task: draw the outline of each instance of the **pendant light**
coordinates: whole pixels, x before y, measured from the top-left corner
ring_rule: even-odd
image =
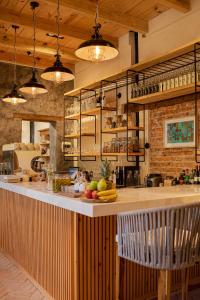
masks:
[[[16,32],[19,27],[20,26],[12,25],[12,27],[14,30],[14,63],[14,69],[13,84],[13,88],[10,94],[8,94],[5,96],[4,96],[2,100],[7,103],[10,103],[16,105],[16,104],[25,103],[27,101],[22,95],[18,94],[17,90],[16,79]]]
[[[63,66],[63,65],[60,58],[61,58],[60,51],[59,39],[60,35],[60,4],[59,0],[58,0],[57,5],[57,14],[56,18],[57,28],[57,37],[56,35],[57,41],[57,49],[56,58],[55,62],[53,66],[45,69],[41,76],[43,79],[51,81],[58,83],[61,83],[65,81],[69,81],[74,79],[74,76],[71,70]]]
[[[91,38],[91,39],[86,41],[81,44],[75,52],[75,55],[79,58],[89,61],[94,62],[101,62],[107,60],[113,59],[117,56],[119,52],[112,43],[104,39],[100,33],[101,24],[98,23],[99,7],[98,0],[97,0],[97,4],[96,11],[95,20],[94,33]]]
[[[31,7],[33,12],[33,19],[32,17],[33,23],[33,63],[32,74],[32,78],[18,90],[23,93],[30,94],[33,96],[35,96],[41,94],[47,93],[48,91],[43,84],[39,83],[36,77],[36,64],[35,51],[36,33],[36,25],[35,10],[38,6],[39,8],[39,3],[34,1],[33,0],[30,4]]]

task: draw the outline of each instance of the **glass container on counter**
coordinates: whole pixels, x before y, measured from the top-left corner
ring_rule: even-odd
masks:
[[[53,192],[55,192],[56,193],[61,191],[62,186],[69,186],[71,185],[71,181],[70,177],[66,174],[54,174],[52,182],[52,186]]]

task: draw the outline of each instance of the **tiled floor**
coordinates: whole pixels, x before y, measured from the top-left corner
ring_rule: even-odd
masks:
[[[45,292],[40,288],[38,286],[26,273],[11,260],[5,256],[0,252],[0,300],[47,300],[52,299],[47,296]]]
[[[31,280],[29,276],[11,260],[0,252],[0,300],[52,300],[52,298],[48,297],[42,288],[38,288],[38,284]],[[189,292],[189,300],[200,300],[200,289],[194,290]],[[181,300],[180,295],[175,295],[171,297],[171,300]]]

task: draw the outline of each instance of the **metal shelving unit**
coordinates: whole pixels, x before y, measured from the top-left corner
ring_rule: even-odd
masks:
[[[189,46],[170,54],[166,60],[162,58],[155,60],[155,63],[151,63],[148,67],[148,63],[146,63],[147,66],[143,68],[139,68],[138,83],[139,84],[143,81],[144,83],[148,80],[156,79],[158,76],[160,77],[180,71],[180,72],[186,68],[190,68],[193,70],[191,74],[189,73],[191,77],[191,82],[182,85],[171,89],[146,95],[142,95],[134,98],[130,97],[128,101],[130,103],[144,105],[149,105],[153,103],[168,101],[169,105],[171,104],[168,100],[187,95],[193,95],[193,99],[195,107],[195,129],[196,127],[195,136],[196,136],[195,143],[195,152],[196,162],[200,164],[200,152],[198,148],[199,142],[199,132],[198,99],[198,94],[200,91],[200,43],[196,43]],[[137,66],[135,69],[137,70]]]
[[[79,153],[69,153],[65,149],[64,154],[64,160],[67,161],[75,161],[79,160],[86,161],[96,161],[96,155],[92,153],[90,154],[86,154],[83,152],[82,141],[83,138],[94,138],[94,142],[96,143],[96,133],[97,135],[96,124],[97,120],[96,119],[96,114],[100,112],[100,110],[94,109],[92,109],[85,111],[82,110],[82,103],[85,99],[85,93],[92,92],[96,97],[96,92],[93,90],[82,89],[79,96],[67,96],[64,101],[65,101],[64,123],[64,143],[69,142],[69,141],[74,144],[75,139],[76,141],[78,150],[79,148]],[[79,113],[71,114],[72,115],[67,115],[66,110],[66,102],[71,100],[72,104],[75,100],[80,102],[79,103]],[[90,117],[94,119],[94,132],[87,132],[82,130],[82,119],[88,117]],[[66,134],[69,122],[71,122],[72,121],[79,121],[80,123],[80,127],[79,125],[80,132],[78,133]]]

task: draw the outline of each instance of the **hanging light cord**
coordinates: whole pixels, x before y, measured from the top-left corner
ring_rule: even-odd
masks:
[[[98,23],[99,13],[99,1],[97,0],[96,10],[95,19],[95,27]]]
[[[57,15],[56,19],[57,27],[57,56],[59,56],[60,48],[59,40],[60,32],[60,1],[58,0],[57,5]]]
[[[31,8],[33,9],[33,15],[32,19],[33,23],[33,71],[35,71],[36,65],[35,52],[36,46],[35,48],[36,36],[36,24],[35,11],[35,7]]]
[[[16,85],[16,32],[18,27],[14,25],[12,26],[14,30],[14,85]]]

